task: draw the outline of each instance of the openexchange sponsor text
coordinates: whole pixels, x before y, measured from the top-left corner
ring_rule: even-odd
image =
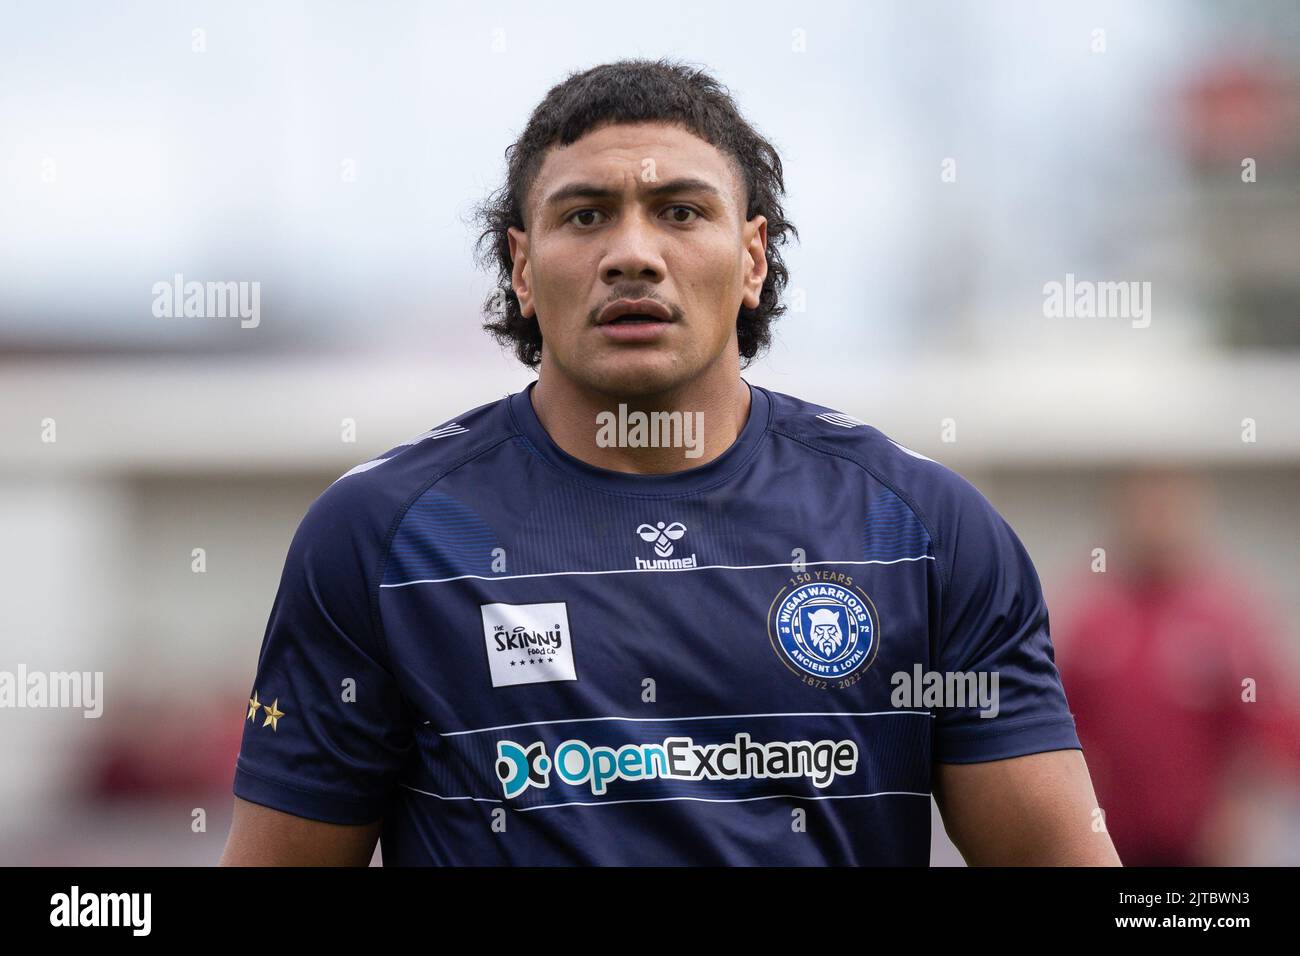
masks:
[[[691,737],[668,737],[660,743],[631,743],[619,747],[595,746],[574,738],[558,744],[551,759],[543,742],[526,745],[507,740],[499,741],[497,771],[507,797],[517,796],[530,786],[548,788],[552,773],[569,786],[588,786],[593,795],[605,794],[611,780],[640,781],[656,779],[729,781],[756,778],[774,779],[808,777],[818,789],[828,787],[838,775],[855,773],[860,752],[853,740],[753,742],[748,734],[740,731],[730,743],[696,744]]]

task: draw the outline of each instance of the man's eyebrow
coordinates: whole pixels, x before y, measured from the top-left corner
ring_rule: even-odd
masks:
[[[620,195],[620,191],[588,183],[576,182],[557,188],[543,201],[543,209],[573,199],[583,199],[610,200],[615,199]],[[645,196],[655,197],[667,194],[692,192],[708,194],[720,201],[725,202],[725,197],[713,184],[705,180],[692,177],[681,177],[652,185],[639,191]]]

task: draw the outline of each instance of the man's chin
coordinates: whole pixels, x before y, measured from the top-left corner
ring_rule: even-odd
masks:
[[[671,390],[690,380],[692,374],[678,354],[656,349],[637,350],[623,349],[620,354],[600,356],[587,362],[580,362],[576,371],[583,385],[593,390],[607,394],[630,397],[654,395]]]

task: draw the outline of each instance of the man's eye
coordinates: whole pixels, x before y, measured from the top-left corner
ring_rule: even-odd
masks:
[[[601,211],[594,209],[583,209],[571,214],[568,218],[568,222],[574,222],[579,216],[592,216],[599,215]],[[581,225],[592,225],[592,222],[575,223]]]
[[[684,224],[694,220],[679,218],[678,213],[684,211],[698,217],[699,213],[691,207],[683,205],[676,205],[668,207],[671,221]]]

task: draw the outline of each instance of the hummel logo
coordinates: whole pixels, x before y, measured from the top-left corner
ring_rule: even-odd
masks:
[[[655,527],[644,523],[637,528],[637,534],[645,541],[655,543],[655,554],[662,558],[666,558],[672,555],[674,548],[673,542],[683,537],[687,529],[681,522],[674,522],[666,527],[664,522],[660,520]]]

